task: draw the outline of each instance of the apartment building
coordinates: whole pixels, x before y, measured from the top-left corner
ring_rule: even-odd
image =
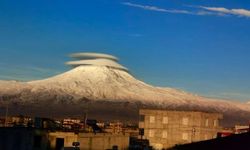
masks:
[[[144,134],[143,138],[148,139],[151,145],[156,149],[161,149],[173,147],[177,144],[181,144],[188,143],[216,138],[217,134],[221,129],[219,125],[219,120],[223,117],[221,114],[213,113],[202,112],[190,111],[177,111],[159,110],[145,109],[141,109],[139,112],[140,117],[139,124],[139,128],[144,129]]]

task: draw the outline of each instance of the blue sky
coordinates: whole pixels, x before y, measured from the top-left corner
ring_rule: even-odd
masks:
[[[101,52],[115,55],[121,59],[120,63],[129,68],[131,73],[139,79],[156,86],[174,87],[205,96],[245,101],[250,100],[250,69],[249,65],[250,51],[250,1],[242,0],[139,0],[130,0],[126,1],[120,0],[54,0],[21,0],[0,0],[0,80],[20,80],[24,81],[44,78],[58,74],[70,69],[63,62],[70,60],[67,55],[74,52]]]

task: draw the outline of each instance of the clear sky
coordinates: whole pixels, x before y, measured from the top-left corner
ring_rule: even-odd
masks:
[[[63,62],[70,60],[67,55],[74,52],[101,52],[115,55],[121,59],[120,63],[129,68],[131,73],[139,79],[156,86],[174,87],[205,96],[246,101],[250,99],[250,1],[244,0],[127,0],[35,0],[0,0],[0,80],[21,80],[25,81],[44,78],[58,74],[70,69]]]

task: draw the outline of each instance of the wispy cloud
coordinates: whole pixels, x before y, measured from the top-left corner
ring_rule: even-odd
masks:
[[[230,9],[222,7],[212,7],[200,6],[200,8],[201,8],[208,11],[212,12],[216,12],[220,14],[226,14],[239,16],[250,17],[250,10],[240,8],[238,9]]]
[[[60,73],[60,71],[56,69],[43,67],[34,66],[28,65],[30,66],[24,65],[10,65],[2,63],[1,65],[0,63],[0,80],[15,80],[26,81],[39,79]]]
[[[128,36],[135,37],[142,37],[144,35],[137,33],[133,33],[135,34],[128,34]]]
[[[186,6],[194,8],[194,10],[180,9],[168,9],[162,8],[155,6],[138,4],[129,2],[124,2],[120,4],[122,4],[128,6],[142,9],[152,11],[167,13],[179,14],[196,15],[205,16],[205,15],[224,16],[232,15],[246,17],[250,17],[250,10],[240,8],[236,9],[235,8],[231,9],[226,8],[222,7],[216,7],[198,6],[194,6],[186,5]]]
[[[122,4],[127,6],[139,8],[146,10],[161,12],[170,13],[186,14],[191,14],[193,13],[187,10],[171,9],[167,9],[161,8],[154,6],[144,5],[138,4],[127,2],[123,2]]]
[[[226,91],[222,92],[215,92],[204,94],[206,97],[217,98],[222,99],[226,99],[237,100],[246,101],[250,99],[250,95],[247,93],[241,92],[229,91]]]

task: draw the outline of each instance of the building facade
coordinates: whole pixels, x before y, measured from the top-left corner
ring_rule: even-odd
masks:
[[[126,150],[129,146],[129,134],[122,134],[100,133],[79,133],[59,131],[52,131],[44,129],[33,128],[21,127],[0,127],[0,150],[63,150],[61,149],[68,150],[75,150],[73,144],[74,143],[79,143],[78,147],[82,150],[102,150],[111,149],[116,146],[119,150]]]
[[[219,125],[219,120],[223,118],[221,114],[213,113],[198,112],[190,111],[176,111],[158,110],[142,109],[139,111],[140,119],[139,124],[139,128],[144,129],[144,134],[143,138],[148,139],[150,143],[150,145],[157,149],[169,148],[174,146],[177,144],[181,144],[188,143],[216,138],[217,134],[221,129]]]
[[[49,150],[49,146],[48,135],[47,131],[40,129],[31,128],[23,127],[1,127],[0,130],[0,150]]]

